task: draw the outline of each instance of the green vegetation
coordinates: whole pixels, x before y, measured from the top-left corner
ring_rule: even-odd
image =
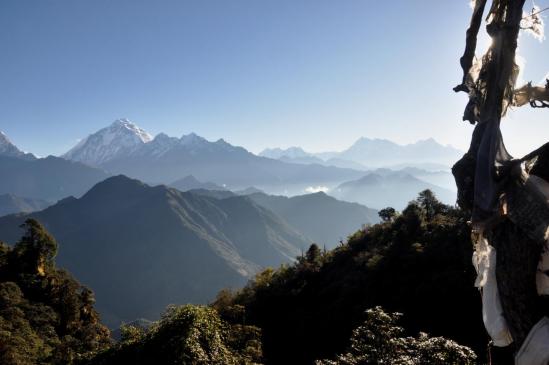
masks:
[[[388,208],[381,209],[378,213],[379,216],[383,222],[385,222],[392,221],[396,215],[396,211],[395,209],[391,207],[386,207]]]
[[[463,212],[439,203],[430,191],[425,191],[401,213],[388,209],[384,211],[382,223],[363,228],[334,250],[326,251],[314,244],[292,264],[263,270],[240,291],[222,290],[210,306],[169,306],[161,318],[147,329],[132,325],[121,327],[121,339],[117,344],[110,343],[108,330],[100,324],[93,306],[93,293],[82,287],[64,271],[55,268],[56,243],[38,222],[29,219],[25,224],[26,233],[13,248],[0,244],[0,364],[61,364],[100,365],[123,364],[313,364],[324,365],[385,364],[433,364],[466,365],[475,363],[477,353],[481,362],[487,339],[483,328],[478,294],[472,284],[475,274],[470,262],[471,253],[470,232]]]
[[[475,274],[470,261],[472,250],[466,216],[461,211],[439,203],[430,191],[424,191],[398,215],[390,210],[383,222],[356,232],[346,243],[331,251],[323,252],[314,245],[293,265],[286,265],[276,270],[268,269],[260,273],[243,289],[234,293],[223,291],[213,304],[223,318],[232,321],[234,309],[244,310],[245,323],[260,327],[263,332],[264,362],[270,364],[310,364],[319,359],[336,359],[338,354],[344,354],[354,330],[364,324],[366,309],[382,306],[386,311],[404,313],[401,322],[406,336],[417,336],[420,331],[435,336],[441,336],[473,348],[482,358],[487,340],[482,323],[478,292],[473,286]],[[420,336],[413,340],[414,346],[423,346],[433,340]]]
[[[37,221],[30,219],[22,226],[26,232],[12,249],[0,241],[0,363],[7,365],[46,364],[70,364],[90,353],[106,348],[110,343],[110,334],[107,328],[100,324],[98,316],[93,306],[95,298],[90,290],[82,286],[65,271],[56,268],[54,258],[57,252],[57,245],[54,239]]]
[[[402,337],[404,329],[396,325],[401,315],[397,313],[387,314],[379,306],[366,311],[366,321],[353,332],[350,345],[346,353],[338,356],[336,360],[327,360],[317,361],[316,365],[347,365],[370,364],[411,365],[420,365],[427,364],[431,365],[474,364],[476,357],[473,351],[450,340],[441,337],[431,338],[426,333],[420,333],[418,337]]]
[[[102,365],[113,364],[193,364],[230,365],[259,363],[262,355],[261,349],[260,330],[254,326],[231,325],[221,319],[216,311],[212,308],[201,306],[186,305],[181,307],[171,306],[164,314],[161,320],[154,325],[146,332],[136,327],[124,327],[122,333],[122,340],[110,349],[97,356],[90,364]]]
[[[295,229],[274,214],[244,197],[237,196],[222,200],[179,191],[163,186],[152,187],[124,176],[115,176],[97,184],[81,198],[67,198],[43,211],[30,214],[0,217],[0,238],[13,245],[22,234],[18,227],[28,218],[34,218],[46,226],[62,245],[57,262],[92,288],[98,299],[97,304],[103,323],[112,328],[138,318],[157,319],[169,303],[207,303],[224,287],[242,287],[260,267],[277,266],[297,255],[311,243]]]

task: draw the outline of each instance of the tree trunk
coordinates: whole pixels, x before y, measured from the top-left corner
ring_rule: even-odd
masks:
[[[467,35],[466,51],[460,61],[464,72],[463,82],[453,90],[469,92],[470,97],[463,119],[477,124],[467,153],[452,169],[458,189],[458,204],[464,209],[471,212],[473,227],[480,228],[497,251],[496,277],[503,313],[514,341],[512,346],[492,350],[490,360],[493,365],[513,363],[513,352],[519,349],[532,328],[544,314],[544,306],[536,288],[536,274],[538,264],[545,240],[545,231],[549,223],[549,209],[544,200],[523,181],[518,161],[514,161],[506,152],[498,126],[508,106],[513,103],[513,90],[518,69],[514,61],[525,0],[494,0],[488,14],[487,32],[492,37],[492,45],[486,54],[477,80],[471,80],[470,73],[476,45],[476,39],[487,0],[477,0]],[[538,160],[530,172],[546,180],[549,178],[549,147],[538,151]]]

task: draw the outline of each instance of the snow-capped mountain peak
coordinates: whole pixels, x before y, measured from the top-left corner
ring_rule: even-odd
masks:
[[[203,143],[208,141],[194,133],[191,133],[187,135],[183,135],[180,139],[181,146],[182,145],[189,146]]]
[[[277,148],[268,148],[259,153],[259,156],[275,159],[279,159],[283,157],[291,158],[295,159],[296,158],[310,157],[313,155],[306,152],[300,147],[290,147],[285,149]]]
[[[93,166],[97,166],[108,161],[130,154],[145,144],[153,140],[152,136],[127,119],[118,119],[109,126],[100,130],[81,141],[73,148],[63,155],[64,158],[88,164]]]
[[[158,157],[162,156],[166,153],[170,151],[174,148],[179,144],[179,139],[175,137],[171,137],[164,133],[158,133],[155,137],[150,143],[147,143],[146,148],[136,152],[140,155],[149,154]]]
[[[0,131],[0,146],[6,145],[11,143],[8,138],[4,132]]]
[[[115,170],[119,167],[134,164],[138,166],[153,161],[160,164],[167,164],[176,161],[183,161],[187,164],[199,158],[209,160],[220,158],[225,158],[227,154],[236,153],[243,158],[247,158],[248,152],[242,148],[233,146],[223,140],[211,142],[196,134],[192,133],[179,137],[171,137],[164,133],[159,133],[153,138],[145,131],[126,119],[119,119],[108,126],[87,137],[62,156],[67,159],[84,163],[89,165],[103,168],[109,171]],[[181,177],[176,175],[173,180]],[[173,174],[179,174],[175,170]]]
[[[26,156],[26,154],[13,144],[4,132],[0,131],[0,156],[18,157],[22,157]]]
[[[131,133],[136,135],[143,143],[147,143],[152,141],[153,137],[148,133],[144,130],[140,128],[133,123],[127,119],[123,118],[117,120],[111,124],[110,129],[113,130],[122,130],[124,129]]]

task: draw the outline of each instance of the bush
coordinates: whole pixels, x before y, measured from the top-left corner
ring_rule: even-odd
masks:
[[[20,241],[12,248],[0,242],[0,363],[8,365],[37,364],[71,364],[85,356],[108,347],[110,343],[110,332],[99,321],[99,317],[93,306],[93,294],[89,289],[82,287],[68,272],[56,268],[54,259],[57,252],[57,245],[54,239],[39,222],[29,218],[22,227],[26,230]]]
[[[477,357],[472,350],[442,337],[431,338],[423,332],[417,337],[403,337],[404,329],[396,325],[401,316],[397,313],[387,314],[379,306],[366,311],[366,319],[364,323],[353,331],[350,345],[346,353],[337,356],[335,360],[321,360],[316,362],[317,365],[375,365],[379,364],[396,365],[421,365],[425,364],[436,365],[473,365]]]
[[[404,332],[398,339],[424,331],[433,336],[440,336],[473,348],[479,355],[483,355],[488,339],[484,329],[478,292],[472,284],[476,275],[471,263],[472,247],[467,217],[463,212],[442,204],[429,192],[424,192],[392,220],[362,229],[350,236],[348,242],[327,253],[319,252],[318,247],[313,247],[293,264],[261,272],[242,290],[222,295],[213,305],[228,322],[258,326],[263,332],[264,361],[269,364],[312,364],[316,359],[331,358],[345,351],[352,332],[363,324],[365,309],[380,306],[390,312],[405,313],[401,321]],[[441,344],[437,337],[421,342],[421,336],[414,339],[416,344],[434,349]]]
[[[123,340],[108,350],[89,360],[86,364],[123,364],[130,363],[135,365],[146,364],[171,364],[222,365],[253,364],[259,361],[262,355],[261,346],[261,331],[256,327],[240,325],[231,325],[221,319],[217,311],[213,308],[202,306],[187,305],[183,306],[169,306],[159,322],[155,323],[145,334],[128,326],[123,332]]]

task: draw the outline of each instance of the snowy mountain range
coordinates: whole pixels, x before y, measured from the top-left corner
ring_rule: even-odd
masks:
[[[433,164],[446,166],[446,169],[461,157],[463,152],[449,145],[442,145],[432,138],[405,145],[400,145],[388,140],[380,139],[373,139],[362,137],[346,150],[339,152],[308,153],[299,147],[291,147],[287,149],[273,148],[264,150],[258,155],[295,163],[316,163],[341,167],[360,169],[366,169],[399,165],[416,166],[420,164]]]
[[[250,158],[252,154],[240,147],[233,146],[222,140],[211,142],[193,133],[177,138],[161,133],[154,137],[127,119],[119,119],[107,127],[100,130],[84,139],[61,157],[84,163],[94,167],[113,168],[117,161],[137,158],[155,160],[174,158],[174,154],[193,156],[199,157],[204,154],[231,153]],[[432,138],[405,145],[400,145],[388,140],[366,138],[362,137],[346,150],[339,152],[308,153],[299,147],[265,149],[258,156],[281,161],[285,163],[328,166],[366,171],[373,168],[386,167],[397,165],[415,166],[428,164],[442,166],[446,171],[463,153],[452,146],[440,144]],[[16,147],[12,145],[13,153],[18,153]],[[184,177],[178,174],[172,181]]]
[[[24,158],[29,159],[33,159],[36,157],[30,153],[26,153],[22,151],[10,141],[6,134],[0,131],[0,156],[13,157]]]
[[[435,193],[438,199],[446,204],[455,205],[456,195],[454,191],[432,184],[425,180],[418,178],[405,170],[395,171],[387,169],[379,169],[368,173],[359,179],[346,182],[329,191],[329,194],[338,199],[362,204],[366,204],[370,207],[377,209],[382,209],[389,206],[399,210],[403,209],[411,201],[416,198],[419,192],[428,189]]]
[[[77,162],[58,157],[50,156],[43,158],[39,158],[30,153],[26,153],[13,144],[4,132],[0,132],[0,195],[8,194],[0,203],[0,211],[9,206],[13,207],[17,206],[24,207],[20,211],[28,210],[30,200],[52,202],[62,199],[70,195],[79,196],[88,190],[95,184],[109,176],[105,171]]]
[[[122,156],[131,154],[136,151],[141,147],[152,140],[152,136],[126,119],[119,119],[107,127],[102,129],[79,142],[78,144],[62,156],[63,158],[87,164],[91,166],[99,166],[103,163]]]
[[[66,159],[81,162],[93,166],[105,165],[112,161],[130,157],[149,157],[160,158],[175,150],[185,150],[191,154],[195,154],[204,149],[213,149],[213,143],[224,149],[237,148],[228,144],[221,139],[216,142],[210,142],[194,133],[190,133],[179,138],[168,136],[162,132],[153,138],[150,134],[127,119],[118,119],[109,126],[98,131],[88,136],[66,153],[61,156]]]
[[[265,157],[277,159],[284,158],[289,158],[293,159],[309,157],[314,157],[314,154],[309,153],[305,151],[300,147],[290,147],[286,149],[276,148],[268,148],[263,150],[259,155]]]
[[[201,189],[210,191],[225,190],[223,187],[211,182],[204,182],[200,181],[193,176],[189,175],[171,183],[170,186],[180,191],[185,192],[187,191]]]
[[[65,154],[63,158],[84,163],[95,167],[99,167],[113,174],[123,174],[150,183],[161,183],[168,184],[191,174],[198,180],[209,181],[235,189],[240,189],[253,185],[264,187],[269,184],[278,186],[290,184],[301,184],[296,193],[303,191],[307,184],[327,184],[336,185],[346,180],[358,178],[361,173],[355,170],[313,165],[295,164],[258,156],[241,147],[231,145],[222,139],[215,141],[209,141],[193,133],[177,138],[162,133],[153,138],[149,134],[126,119],[119,119],[109,126],[90,135]]]
[[[218,187],[237,191],[254,186],[270,194],[291,196],[313,191],[324,191],[338,198],[378,208],[391,204],[397,207],[404,205],[421,190],[429,188],[435,191],[444,202],[453,203],[456,184],[447,166],[462,153],[450,146],[444,146],[431,139],[407,145],[399,145],[390,141],[361,138],[347,150],[337,153],[311,154],[299,148],[264,150],[260,157],[241,147],[231,145],[222,139],[209,141],[193,133],[177,138],[161,133],[154,137],[127,119],[119,119],[85,138],[60,158],[51,156],[39,159],[18,149],[4,133],[0,134],[0,173],[7,177],[0,182],[0,192],[50,201],[54,201],[69,195],[79,196],[94,184],[110,175],[121,174],[152,184],[176,185],[181,190]],[[370,166],[380,164],[399,166],[388,169],[367,169],[366,164]],[[376,176],[375,184],[371,184],[372,176]],[[209,182],[206,187],[201,181]]]

